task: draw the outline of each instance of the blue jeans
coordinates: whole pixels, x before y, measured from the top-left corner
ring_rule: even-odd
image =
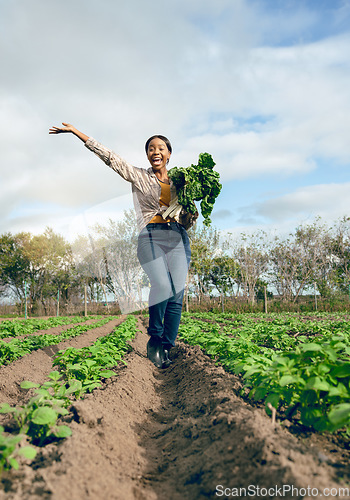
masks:
[[[191,254],[189,239],[185,228],[176,222],[168,223],[150,223],[141,231],[138,240],[137,254],[141,265],[148,277],[151,285],[149,297],[149,321],[148,334],[153,337],[160,337],[165,348],[174,347],[181,318],[184,290]]]

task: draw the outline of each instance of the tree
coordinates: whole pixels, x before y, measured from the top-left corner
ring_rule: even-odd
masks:
[[[220,245],[220,234],[218,230],[210,226],[210,227],[205,226],[201,227],[196,225],[189,230],[189,234],[191,249],[191,260],[188,278],[188,286],[191,287],[199,302],[201,302],[204,295],[209,295],[210,289],[210,283],[208,279],[210,272],[214,265],[214,258],[220,256],[222,252],[222,249]]]
[[[97,224],[91,228],[91,234],[89,238],[89,244],[86,248],[85,254],[81,262],[87,273],[96,280],[104,292],[105,299],[107,300],[107,293],[111,293],[118,302],[123,313],[142,308],[142,289],[147,282],[137,257],[137,248],[138,234],[135,210],[124,211],[124,218],[120,221],[114,221],[110,218],[107,225]]]
[[[24,250],[25,243],[30,239],[30,234],[22,232],[15,235],[7,233],[0,236],[0,285],[2,290],[1,293],[6,296],[14,298],[19,301],[23,301],[25,294],[24,283],[29,278],[30,263],[29,259]]]
[[[46,313],[49,303],[56,298],[58,289],[61,289],[68,299],[68,289],[72,290],[78,286],[77,278],[75,272],[71,249],[70,245],[66,242],[63,236],[57,234],[50,228],[46,228],[45,232],[40,235],[31,236],[24,244],[24,253],[28,259],[29,263],[29,268],[28,277],[30,286],[29,289],[30,300],[34,309],[37,307],[40,301]]]
[[[224,313],[224,297],[229,293],[234,296],[234,287],[236,283],[236,278],[238,274],[238,266],[234,259],[227,255],[221,255],[213,258],[209,270],[208,276],[206,277],[206,281],[215,288],[221,297],[222,309]]]
[[[236,261],[237,269],[236,280],[242,289],[244,294],[251,303],[255,304],[255,293],[258,280],[263,278],[268,269],[269,259],[268,245],[269,245],[267,234],[262,231],[258,231],[250,235],[241,234],[241,239],[237,241],[231,239],[230,244],[232,258]]]
[[[47,228],[43,234],[34,236],[29,233],[19,233],[15,235],[8,233],[0,237],[0,254],[1,258],[0,271],[0,282],[6,294],[22,302],[25,295],[25,282],[27,289],[27,294],[32,310],[36,309],[40,302],[44,307],[46,313],[49,304],[57,295],[57,291],[61,290],[68,300],[68,289],[73,290],[77,278],[74,269],[70,246],[63,237],[54,233],[52,229]]]
[[[270,275],[274,285],[281,296],[285,299],[289,299],[294,302],[309,288],[317,284],[320,291],[324,290],[327,284],[328,258],[327,246],[328,234],[327,228],[319,223],[319,218],[314,223],[304,226],[300,226],[296,228],[295,234],[290,234],[287,239],[276,238],[271,253],[271,260]]]
[[[295,241],[290,238],[282,240],[277,237],[274,242],[274,246],[271,250],[270,257],[270,267],[269,272],[270,280],[279,295],[285,300],[292,300],[295,294],[293,290],[295,277],[296,277],[298,265],[297,249],[295,243]]]
[[[328,239],[329,255],[329,260],[331,271],[329,274],[329,280],[334,289],[341,291],[343,293],[348,293],[350,284],[350,217],[344,217],[339,220],[336,226],[332,228],[332,236]]]
[[[233,289],[236,283],[236,278],[238,274],[239,270],[238,265],[232,257],[223,254],[223,255],[215,257],[212,260],[211,266],[208,273],[207,280],[217,291],[221,295],[225,295],[229,293],[233,294],[234,293]]]

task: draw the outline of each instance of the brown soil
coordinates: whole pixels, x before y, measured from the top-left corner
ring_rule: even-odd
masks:
[[[34,462],[22,465],[19,471],[11,471],[3,473],[0,499],[12,500],[40,499],[49,500],[192,500],[212,498],[249,498],[248,489],[261,495],[250,494],[250,498],[281,498],[282,494],[268,494],[261,488],[282,488],[284,484],[295,488],[293,493],[285,493],[283,498],[318,498],[313,490],[312,497],[297,488],[317,488],[321,495],[323,488],[339,488],[347,479],[341,456],[345,451],[333,443],[333,452],[329,447],[329,440],[316,436],[296,436],[280,425],[274,425],[263,409],[251,405],[236,394],[240,387],[240,380],[217,366],[198,348],[179,343],[172,353],[173,363],[167,370],[158,370],[146,358],[147,335],[140,322],[141,331],[132,343],[133,351],[127,355],[127,366],[118,368],[118,376],[109,379],[106,384],[73,405],[70,425],[73,431],[73,436],[59,443],[53,443],[40,450]],[[18,384],[24,379],[43,382],[52,368],[51,357],[62,345],[51,350],[36,352],[0,370],[1,399],[17,404],[25,397]],[[63,344],[81,346],[93,341],[94,331]],[[107,333],[111,330],[112,322],[98,330]],[[247,494],[239,494],[234,488],[247,488]]]

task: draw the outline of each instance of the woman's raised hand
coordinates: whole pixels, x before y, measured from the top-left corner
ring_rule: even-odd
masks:
[[[74,126],[68,123],[62,122],[63,127],[55,127],[55,126],[49,129],[49,134],[71,133],[72,133],[80,139],[81,139],[85,144],[89,137],[75,128]]]
[[[49,129],[49,134],[53,134],[68,133],[74,133],[75,129],[76,130],[74,126],[68,123],[66,123],[62,122],[63,127],[55,127],[55,126]]]

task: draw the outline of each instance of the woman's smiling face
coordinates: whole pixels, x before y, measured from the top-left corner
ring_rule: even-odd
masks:
[[[147,151],[147,157],[154,171],[159,171],[165,168],[171,155],[165,142],[161,138],[156,137],[149,143]]]

